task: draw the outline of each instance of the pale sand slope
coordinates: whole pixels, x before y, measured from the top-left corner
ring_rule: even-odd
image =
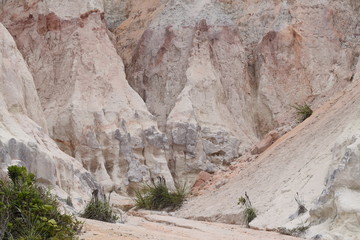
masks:
[[[240,219],[241,213],[237,204],[237,199],[247,191],[253,205],[258,211],[258,217],[251,222],[250,226],[265,229],[275,229],[279,227],[291,228],[311,225],[306,235],[309,238],[321,235],[323,239],[337,239],[360,240],[358,198],[360,190],[359,178],[360,160],[360,112],[359,108],[360,100],[360,80],[359,75],[355,75],[352,85],[340,92],[325,104],[314,111],[312,116],[276,142],[245,169],[238,169],[234,177],[230,177],[227,183],[200,196],[189,200],[178,212],[178,216],[195,219],[228,222],[233,222]],[[291,221],[297,209],[297,204],[294,198],[298,192],[301,197],[306,208],[310,210],[310,215],[305,214]],[[358,74],[360,65],[358,63]]]
[[[249,240],[295,240],[301,238],[297,238],[279,234],[274,232],[266,232],[243,228],[238,225],[234,225],[217,223],[188,220],[169,216],[151,215],[147,215],[143,217],[128,216],[126,224],[115,224],[86,219],[80,239],[93,240],[112,240],[125,239],[129,240],[138,239],[145,240],[149,239],[156,240],[226,240],[234,240],[238,239]]]

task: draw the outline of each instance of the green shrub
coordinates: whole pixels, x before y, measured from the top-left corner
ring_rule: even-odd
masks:
[[[97,195],[98,193],[97,191],[95,196],[94,193],[90,201],[85,208],[85,210],[79,215],[82,217],[101,221],[114,223],[117,219],[118,221],[118,215],[114,214],[112,209],[109,203],[110,197],[109,197],[108,201],[104,200],[104,201],[99,199]]]
[[[83,224],[78,221],[72,216],[60,213],[58,209],[58,204],[56,200],[50,193],[45,191],[35,184],[35,175],[27,173],[25,167],[12,166],[8,168],[8,175],[12,181],[4,181],[0,180],[0,239],[25,239],[30,240],[55,239],[74,239]]]
[[[249,227],[249,224],[252,220],[256,218],[256,212],[255,208],[253,208],[250,200],[246,192],[245,193],[245,199],[244,197],[240,197],[238,201],[238,205],[242,205],[245,206],[244,217],[245,222]]]
[[[255,219],[257,215],[256,214],[256,210],[254,208],[250,207],[248,208],[246,208],[244,213],[245,217],[245,218],[247,225],[254,219]]]
[[[291,106],[292,107],[298,112],[295,113],[297,113],[299,120],[300,121],[302,122],[303,121],[312,115],[313,112],[309,105],[307,105],[306,103],[303,105],[296,104]]]
[[[140,208],[152,210],[161,210],[165,209],[174,210],[180,207],[184,201],[187,195],[186,188],[186,184],[180,187],[177,187],[175,192],[170,192],[168,188],[165,183],[159,182],[161,183],[151,185],[147,185],[140,190],[135,191],[135,202],[137,207]]]

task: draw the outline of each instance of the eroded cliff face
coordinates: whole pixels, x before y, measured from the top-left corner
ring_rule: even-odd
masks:
[[[161,2],[153,0],[151,4],[137,5],[129,12],[129,16],[116,30],[118,52],[124,60],[129,83],[139,94],[145,102],[150,112],[155,115],[160,129],[168,136],[171,146],[167,153],[170,168],[177,179],[192,178],[196,172],[203,170],[211,172],[244,153],[270,130],[277,129],[280,135],[287,131],[295,122],[293,105],[307,103],[316,108],[335,92],[344,87],[351,82],[359,53],[359,12],[359,4],[355,1],[217,1],[213,0],[195,1],[165,1]]]
[[[12,163],[21,163],[37,174],[40,182],[57,186],[58,194],[64,198],[69,194],[79,200],[97,186],[89,173],[107,190],[127,194],[140,184],[163,175],[170,188],[174,187],[174,181],[191,183],[200,171],[216,173],[213,177],[205,173],[207,180],[214,183],[204,195],[189,201],[178,214],[185,217],[243,224],[242,210],[237,204],[237,199],[247,191],[259,215],[250,226],[267,229],[310,227],[305,236],[321,239],[335,239],[340,236],[350,239],[358,239],[359,210],[356,205],[359,198],[358,173],[359,163],[359,124],[358,119],[360,63],[360,2],[356,0],[306,0],[302,1],[160,0],[103,0],[81,1],[30,0],[24,1],[7,0],[1,2],[0,20],[14,38],[16,45],[5,28],[0,27],[1,41],[0,132],[0,158],[3,168]],[[315,111],[313,116],[278,140],[274,145],[269,146],[298,123],[291,105],[308,103]],[[294,197],[298,191],[309,213],[296,215],[297,206]],[[231,163],[240,156],[245,155],[241,160],[256,159],[251,154],[261,154],[255,162],[238,165]],[[114,30],[115,37],[108,29]]]
[[[2,21],[14,37],[20,50],[24,56],[34,77],[35,85],[45,114],[50,135],[64,152],[77,159],[86,169],[90,171],[106,190],[114,190],[124,193],[130,192],[137,184],[160,176],[164,176],[169,186],[173,187],[174,183],[167,164],[164,151],[167,146],[166,136],[157,130],[157,124],[153,117],[148,111],[143,101],[133,89],[127,83],[121,58],[117,54],[108,34],[103,13],[99,10],[103,5],[103,1],[93,1],[89,2],[79,1],[62,2],[56,1],[28,1],[24,3],[17,1],[8,1],[3,5],[1,17]]]
[[[14,164],[25,166],[38,177],[37,181],[43,184],[53,186],[56,194],[65,201],[69,195],[72,199],[75,207],[80,207],[88,197],[93,189],[97,187],[97,185],[90,173],[85,170],[76,160],[65,154],[58,148],[56,144],[47,134],[47,126],[37,93],[35,87],[33,79],[26,63],[17,48],[15,42],[12,37],[2,24],[0,24],[0,136],[0,163],[1,171],[6,171],[7,166]]]
[[[182,217],[242,224],[244,208],[237,205],[237,199],[246,192],[250,197],[253,206],[257,211],[257,217],[249,224],[255,228],[276,230],[281,227],[294,232],[302,228],[310,227],[302,232],[303,236],[313,239],[359,239],[359,216],[360,212],[356,202],[359,198],[359,187],[358,180],[360,159],[359,154],[359,106],[360,78],[356,77],[349,86],[331,97],[328,101],[316,110],[312,116],[281,138],[254,161],[249,163],[239,163],[225,173],[220,173],[212,179],[207,181],[211,186],[200,196],[186,203],[184,207],[177,213]],[[305,206],[308,211],[298,214],[298,205],[294,198],[299,194],[301,203]],[[357,66],[356,76],[360,68]]]

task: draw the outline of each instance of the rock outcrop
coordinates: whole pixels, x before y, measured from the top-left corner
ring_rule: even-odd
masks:
[[[7,166],[14,164],[25,166],[32,172],[36,174],[38,182],[46,185],[55,187],[54,191],[61,199],[66,200],[67,196],[71,196],[75,207],[79,207],[84,203],[83,200],[88,198],[91,192],[97,185],[90,173],[85,170],[79,162],[64,153],[58,148],[56,144],[47,134],[47,126],[34,83],[33,79],[28,67],[21,54],[18,50],[12,37],[2,24],[0,24],[0,131],[0,166],[3,173],[6,171]]]
[[[140,4],[140,6],[143,2],[132,0],[103,0],[105,17],[107,23],[108,29],[113,30],[120,25],[120,23],[126,20],[129,16],[130,10],[134,8],[134,4]]]
[[[357,179],[359,179],[360,157],[359,153],[360,147],[359,132],[358,129],[351,139],[347,135],[344,143],[336,144],[333,149],[335,157],[335,161],[331,165],[325,182],[326,186],[321,195],[315,207],[309,211],[310,217],[309,221],[312,226],[314,226],[308,236],[317,236],[325,238],[331,238],[359,239],[360,231],[357,229],[360,224],[359,218],[360,214],[360,208],[357,206],[360,199],[360,187]],[[332,229],[329,233],[323,233],[324,229]]]
[[[314,112],[312,116],[277,141],[253,162],[249,163],[243,163],[232,172],[228,182],[215,191],[210,189],[207,193],[186,204],[179,214],[179,216],[218,221],[241,223],[243,209],[237,205],[237,199],[246,192],[250,197],[252,204],[258,211],[258,217],[250,223],[251,227],[276,230],[281,227],[294,231],[311,227],[303,232],[304,236],[316,239],[359,239],[358,218],[360,211],[355,203],[358,199],[359,193],[358,178],[359,170],[359,139],[360,127],[358,106],[360,102],[360,78],[356,78],[351,85],[341,91]],[[298,205],[294,198],[299,193],[302,203],[309,211],[303,214],[298,214]],[[217,179],[223,179],[219,175]],[[217,199],[222,199],[221,203]]]
[[[291,105],[309,103],[315,108],[325,101],[335,92],[349,84],[352,80],[358,53],[359,16],[358,12],[359,4],[355,1],[283,1],[220,1],[216,0],[192,1],[153,1],[149,5],[137,5],[129,10],[128,17],[115,31],[117,38],[117,48],[124,61],[129,82],[144,100],[150,112],[155,115],[160,129],[165,132],[170,142],[170,148],[167,155],[171,170],[177,179],[194,178],[193,174],[203,170],[212,172],[247,151],[267,133],[276,128],[284,129],[295,124],[294,110]]]
[[[103,13],[97,9],[102,7],[103,1],[93,1],[89,2],[79,1],[60,2],[56,1],[29,1],[23,2],[9,0],[2,7],[1,20],[15,38],[19,49],[24,56],[34,77],[35,85],[46,117],[49,133],[63,151],[76,159],[88,170],[93,173],[95,177],[108,191],[115,190],[122,193],[131,192],[136,185],[142,182],[149,181],[151,177],[164,176],[169,186],[173,188],[174,184],[165,157],[165,150],[167,146],[167,139],[157,128],[156,122],[148,111],[143,101],[133,89],[127,83],[121,58],[117,54],[108,34]]]
[[[252,227],[276,230],[280,227],[294,231],[310,227],[304,235],[318,239],[358,239],[360,188],[358,181],[359,175],[360,127],[358,107],[360,103],[360,2],[356,0],[271,0],[267,1],[197,0],[92,0],[88,1],[78,0],[6,0],[0,2],[0,178],[9,164],[25,165],[38,176],[40,183],[56,186],[55,190],[64,200],[69,194],[80,206],[82,197],[88,195],[97,184],[93,177],[108,191],[129,194],[140,184],[160,176],[164,177],[168,186],[174,188],[174,182],[193,182],[200,171],[195,187],[200,196],[188,202],[178,214],[184,217],[243,224],[242,209],[237,205],[238,199],[246,190],[259,216],[251,223]],[[315,110],[313,115],[298,126],[292,105],[308,103]],[[298,192],[308,212],[300,213],[294,197]],[[241,156],[250,162],[236,164],[234,160]]]

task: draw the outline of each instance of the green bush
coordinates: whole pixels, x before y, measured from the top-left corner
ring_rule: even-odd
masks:
[[[252,220],[256,218],[257,214],[256,216],[256,210],[252,207],[248,207],[250,208],[246,208],[244,214],[245,220],[247,224],[248,226],[249,224]]]
[[[307,105],[306,103],[303,105],[296,104],[290,107],[293,107],[297,112],[295,113],[297,113],[299,120],[300,121],[302,122],[303,121],[312,115],[313,112],[309,105]]]
[[[140,190],[135,191],[135,202],[137,207],[150,210],[161,210],[165,209],[174,210],[180,207],[184,201],[187,195],[185,183],[182,187],[177,187],[175,192],[170,192],[168,188],[165,183],[159,182],[161,183],[151,185],[147,185]]]
[[[58,204],[56,200],[50,193],[45,191],[35,184],[35,175],[27,173],[25,167],[12,166],[8,168],[8,175],[12,181],[4,181],[0,180],[0,239],[40,240],[45,239],[50,239],[54,240],[61,239],[74,239],[83,224],[78,221],[72,216],[60,213],[58,209]]]
[[[242,205],[245,206],[244,217],[244,219],[248,227],[251,221],[257,217],[255,208],[253,208],[250,200],[246,192],[245,193],[245,199],[244,197],[240,197],[238,201],[238,205]]]
[[[95,197],[93,193],[93,195],[90,202],[89,202],[85,208],[84,212],[80,214],[80,216],[85,218],[97,220],[101,221],[114,223],[117,219],[118,221],[118,217],[117,215],[113,213],[112,209],[109,203],[109,201],[103,200],[105,201],[100,200],[97,195],[98,193],[97,191]],[[110,201],[110,196],[109,199]]]

